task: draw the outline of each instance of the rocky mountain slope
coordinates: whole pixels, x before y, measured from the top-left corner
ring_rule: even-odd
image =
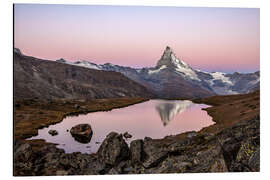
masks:
[[[40,98],[44,99],[59,98],[67,98],[71,99],[78,98],[86,98],[90,99],[97,98],[107,98],[130,97],[153,97],[153,94],[148,91],[145,87],[130,79],[118,72],[94,70],[53,61],[49,61],[23,55],[19,49],[14,49],[14,97],[19,99],[24,98]]]
[[[155,93],[160,97],[165,98],[189,98],[204,97],[219,94],[235,94],[252,92],[259,89],[260,85],[259,72],[243,74],[239,73],[228,74],[220,72],[214,72],[210,73],[194,69],[182,60],[178,59],[173,51],[170,47],[166,47],[165,51],[155,67],[136,69],[134,68],[115,65],[108,63],[101,65],[86,61],[69,62],[63,59],[57,60],[58,62],[99,70],[113,71],[120,72],[131,79],[143,85]]]

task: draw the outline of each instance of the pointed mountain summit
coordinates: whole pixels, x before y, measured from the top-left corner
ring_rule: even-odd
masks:
[[[188,64],[184,62],[177,58],[171,47],[167,46],[160,60],[158,61],[157,66],[158,67],[160,67],[164,65],[168,67],[168,68],[172,67],[171,68],[183,67],[181,68],[190,68]]]
[[[160,69],[164,69],[167,68],[172,72],[174,72],[180,74],[186,78],[188,78],[192,80],[201,81],[198,77],[196,73],[188,64],[181,60],[177,58],[175,54],[172,49],[168,46],[167,46],[161,58],[158,62],[156,66],[156,68]]]

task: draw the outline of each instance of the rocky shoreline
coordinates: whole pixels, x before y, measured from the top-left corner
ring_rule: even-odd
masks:
[[[168,137],[161,140],[157,140],[149,138],[142,140],[133,140],[129,148],[122,135],[112,132],[107,136],[96,154],[87,154],[77,153],[65,154],[63,150],[57,148],[51,144],[36,149],[35,144],[17,141],[15,144],[15,175],[19,176],[32,175],[79,175],[102,174],[137,174],[160,173],[185,173],[220,172],[244,172],[259,171],[260,147],[259,116],[250,120],[224,130],[215,135],[211,134],[202,134],[196,133],[191,136],[187,136],[191,133],[186,133],[187,137],[185,138]]]
[[[260,126],[259,105],[254,108],[259,101],[259,92],[252,94],[227,97],[215,97],[211,99],[196,100],[202,102],[214,105],[206,110],[213,118],[216,124],[203,129],[198,132],[190,132],[184,133],[174,136],[168,136],[162,139],[152,139],[149,137],[132,141],[129,148],[122,135],[115,132],[110,132],[102,143],[97,153],[93,154],[88,154],[76,153],[66,154],[63,150],[56,148],[54,144],[46,143],[41,140],[37,140],[27,141],[22,138],[15,138],[14,149],[14,176],[51,175],[79,175],[102,174],[138,174],[161,173],[189,173],[212,172],[256,172],[260,170]],[[239,114],[230,113],[229,115],[222,119],[218,114],[228,113],[223,108],[231,105],[233,110],[238,106]],[[211,103],[211,101],[216,102],[216,104]],[[223,98],[223,101],[217,98]]]

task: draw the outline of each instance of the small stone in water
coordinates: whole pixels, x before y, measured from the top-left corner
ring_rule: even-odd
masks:
[[[55,130],[49,130],[48,133],[53,136],[58,135],[58,132]]]

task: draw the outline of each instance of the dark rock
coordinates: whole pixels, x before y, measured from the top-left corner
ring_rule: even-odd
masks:
[[[132,135],[127,132],[126,131],[123,135],[126,139],[131,138],[132,138]]]
[[[198,133],[194,131],[190,132],[187,134],[188,139],[189,138],[190,138],[194,137],[198,135]]]
[[[143,151],[143,141],[139,139],[140,140],[135,140],[130,143],[131,159],[134,164],[140,163],[142,159]]]
[[[49,130],[48,133],[53,136],[58,135],[58,132],[55,130]]]
[[[128,159],[130,152],[127,144],[123,138],[122,135],[115,132],[111,132],[106,138],[102,143],[97,153],[100,160],[106,163],[106,164],[113,165],[117,164],[123,160]]]
[[[146,169],[147,168],[153,167],[157,165],[167,157],[168,153],[168,151],[162,148],[163,143],[156,141],[148,139],[145,138],[144,142],[143,140],[143,153],[145,154],[146,158],[143,163],[143,165]]]
[[[196,153],[193,158],[193,166],[189,172],[228,172],[228,169],[224,159],[221,147],[217,142],[216,144],[215,144],[211,146],[206,149],[200,149],[199,152]]]
[[[187,158],[183,156],[173,156],[165,159],[161,164],[161,165],[156,168],[152,168],[148,170],[147,169],[147,173],[183,173],[187,171],[192,165],[192,163],[185,160],[189,158]]]
[[[18,144],[20,145],[15,146],[15,150],[14,157],[16,162],[27,162],[30,158],[32,154],[33,153],[32,148],[29,144],[25,143],[21,143],[23,144]]]
[[[88,124],[81,124],[77,125],[71,128],[70,132],[72,136],[77,141],[81,143],[89,143],[91,139],[93,132],[90,125]]]
[[[150,137],[146,137],[145,136],[144,141],[151,141],[153,139]]]
[[[257,149],[252,155],[249,160],[248,164],[252,171],[257,172],[261,171],[260,170],[260,150],[258,147]]]
[[[119,174],[119,172],[114,168],[113,168],[109,170],[108,174],[112,175]]]

